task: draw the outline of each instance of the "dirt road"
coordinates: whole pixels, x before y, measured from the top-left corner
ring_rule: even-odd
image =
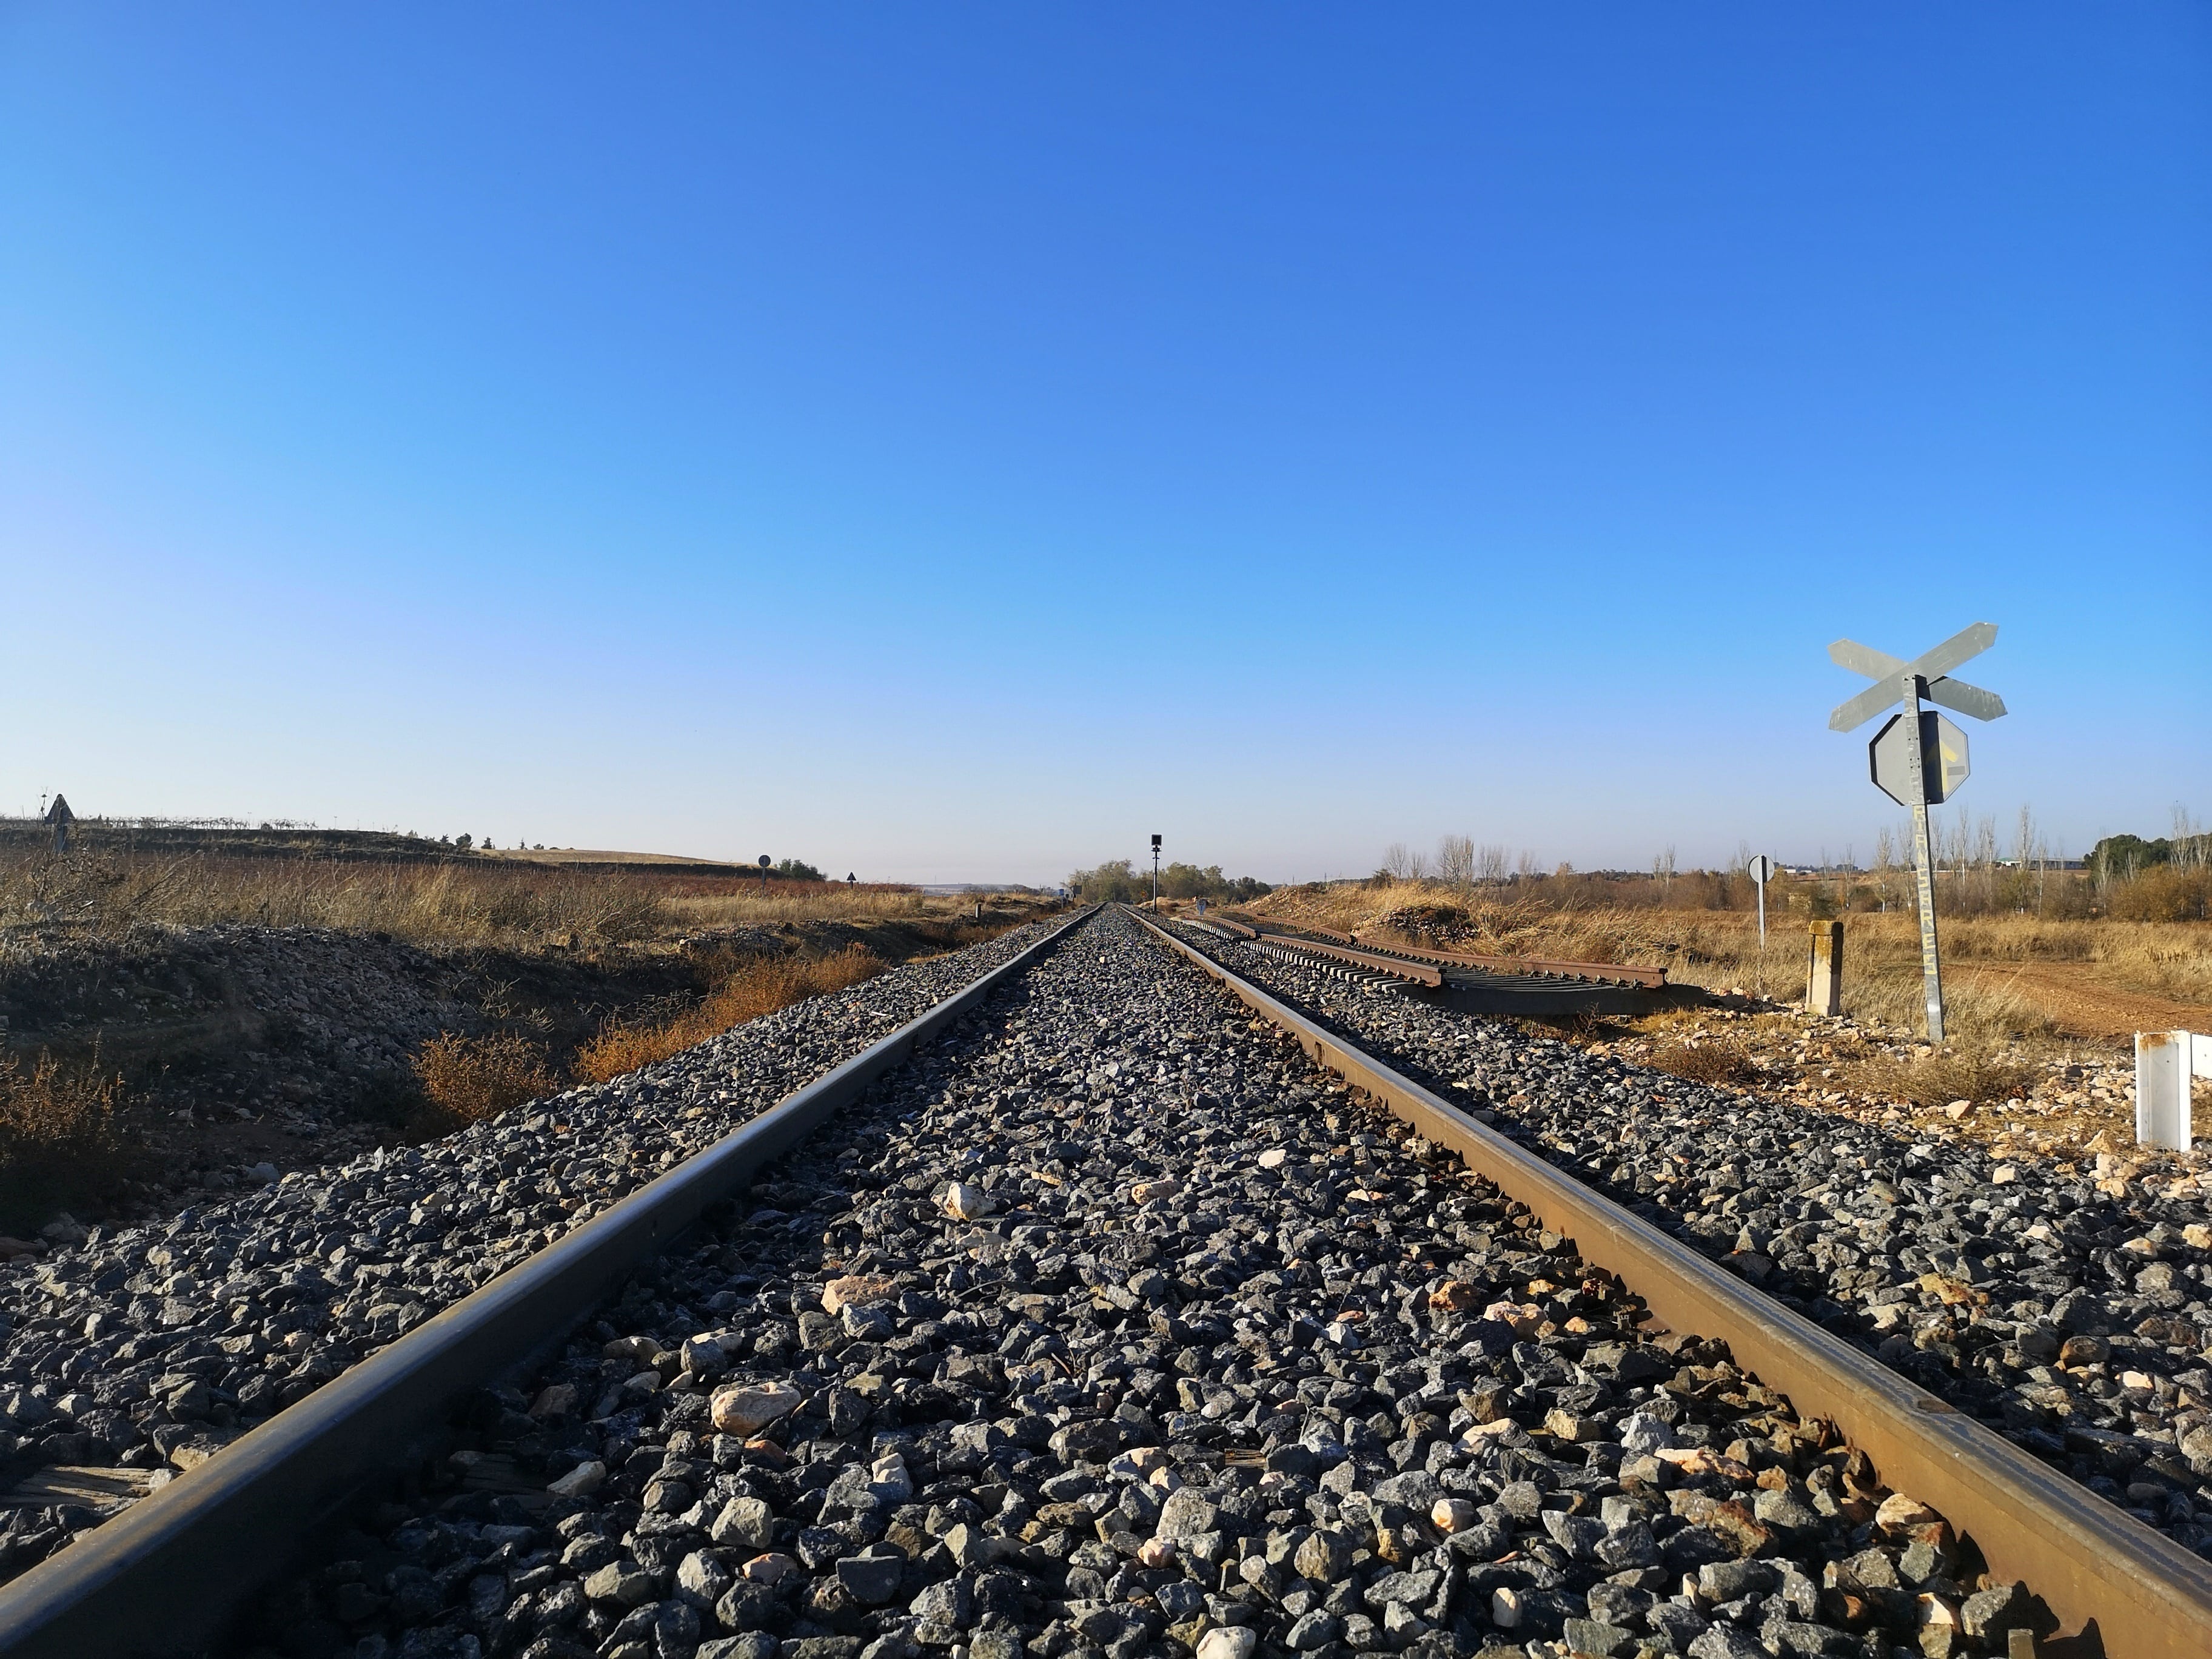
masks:
[[[2090,963],[1962,964],[1952,970],[1984,989],[2008,988],[2033,1002],[2069,1035],[2125,1042],[2141,1030],[2212,1030],[2212,1006],[2179,1001],[2097,982],[2100,967]]]

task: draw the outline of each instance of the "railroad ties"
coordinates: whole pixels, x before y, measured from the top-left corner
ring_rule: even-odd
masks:
[[[1415,986],[1436,987],[1442,980],[1432,969],[1427,975],[1403,969],[1383,959],[1312,943],[1266,936],[1255,946],[1261,953],[1282,960],[1300,962],[1319,972],[1361,988],[1370,994],[1403,995]]]

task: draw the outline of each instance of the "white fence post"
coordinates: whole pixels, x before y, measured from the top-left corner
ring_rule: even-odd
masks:
[[[2195,1075],[2212,1076],[2212,1039],[2185,1031],[2139,1032],[2136,1038],[2136,1138],[2140,1146],[2186,1151],[2191,1145],[2191,1084]]]

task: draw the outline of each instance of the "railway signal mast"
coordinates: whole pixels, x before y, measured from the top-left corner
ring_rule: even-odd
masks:
[[[1886,723],[1869,744],[1869,772],[1877,787],[1911,812],[1927,1027],[1929,1041],[1941,1043],[1944,1032],[1928,808],[1954,795],[1970,774],[1966,735],[1950,721],[1922,704],[1928,702],[1981,720],[1996,720],[2007,712],[2001,697],[1948,675],[1993,644],[1998,630],[1994,623],[1977,623],[1908,663],[1845,639],[1831,644],[1828,653],[1837,665],[1874,679],[1876,683],[1832,711],[1830,729],[1848,732],[1901,700],[1905,708]]]
[[[1151,837],[1153,867],[1152,890],[1152,908],[1157,915],[1158,909],[1159,862],[1161,854],[1162,836],[1155,832]]]

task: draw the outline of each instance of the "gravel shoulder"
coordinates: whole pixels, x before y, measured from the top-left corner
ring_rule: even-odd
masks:
[[[1110,912],[1085,927],[770,1172],[726,1223],[635,1276],[544,1370],[488,1389],[438,1489],[386,1506],[266,1610],[271,1652],[368,1659],[1119,1659],[1669,1654],[1720,1659],[1778,1654],[1999,1653],[2039,1612],[2020,1586],[1987,1583],[1947,1526],[1692,1334],[1641,1332],[1639,1302],[1452,1158],[1360,1105],[1273,1028]]]
[[[2212,1553],[2212,1224],[2203,1185],[2191,1175],[2096,1182],[2068,1165],[2017,1157],[1999,1161],[1974,1142],[1930,1137],[1652,1071],[1505,1023],[1460,1015],[1408,996],[1376,995],[1197,930],[1183,929],[1189,942],[1808,1315],[2199,1553]]]

